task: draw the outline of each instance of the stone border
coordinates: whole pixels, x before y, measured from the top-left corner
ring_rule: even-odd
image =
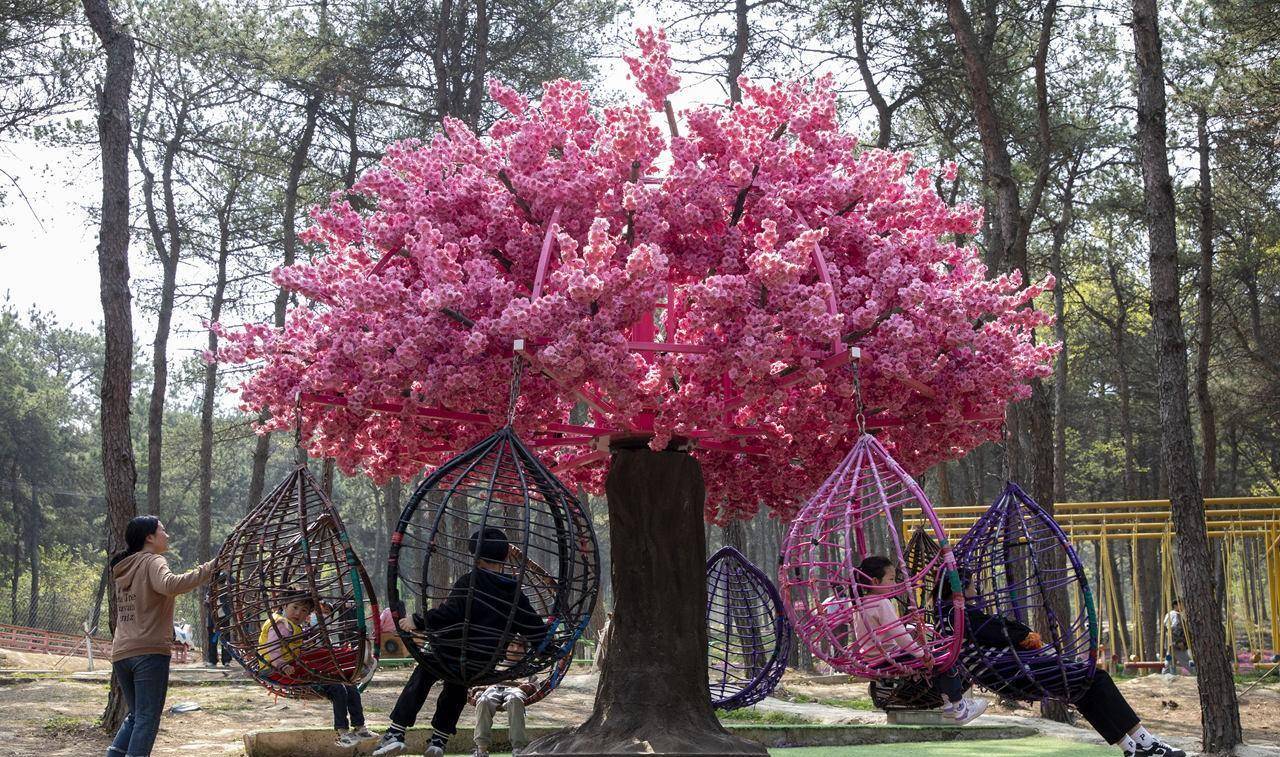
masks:
[[[788,725],[727,724],[727,728],[737,735],[764,744],[767,748],[842,746],[874,744],[1023,738],[1037,735],[1035,729],[1017,726],[976,726],[958,727],[804,724]],[[246,757],[347,757],[370,754],[377,742],[371,740],[354,749],[337,747],[333,742],[334,732],[327,729],[306,728],[254,731],[244,735]],[[473,748],[472,728],[460,728],[449,744],[449,754],[469,754]],[[421,754],[425,748],[431,729],[416,728],[409,731],[406,754]],[[506,729],[494,727],[492,752],[510,752]],[[562,729],[558,726],[532,726],[526,729],[530,740],[536,739]]]

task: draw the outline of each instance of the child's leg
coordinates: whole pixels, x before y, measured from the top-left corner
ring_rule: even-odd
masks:
[[[1140,720],[1129,704],[1118,690],[1113,680],[1106,671],[1098,669],[1090,686],[1075,704],[1077,708],[1099,735],[1110,744],[1116,744],[1122,741],[1130,732],[1139,726]]]
[[[340,731],[350,730],[350,723],[348,716],[348,696],[347,687],[339,684],[330,684],[317,687],[331,703],[333,711],[333,717],[334,729]]]
[[[934,676],[931,681],[934,691],[940,695],[946,703],[959,703],[963,698],[965,687],[963,681],[959,675],[953,671]]]
[[[487,752],[492,742],[492,725],[497,704],[490,696],[481,696],[476,703],[477,721],[474,736],[476,746]]]
[[[436,681],[436,677],[419,664],[414,670],[410,678],[402,690],[390,715],[391,723],[390,731],[402,734],[415,723],[418,714],[422,708],[432,686]],[[465,705],[465,692],[463,700]]]
[[[365,718],[363,710],[360,691],[355,686],[350,685],[343,687],[346,694],[347,711],[350,717],[350,723],[352,727],[358,729],[365,726]]]
[[[525,733],[525,702],[518,692],[512,691],[507,697],[505,704],[509,719],[509,740],[513,749],[523,749],[528,743]]]
[[[456,733],[458,720],[467,703],[467,689],[459,684],[445,682],[438,700],[432,720],[433,734],[431,738],[431,745],[443,748],[447,745],[448,740]]]

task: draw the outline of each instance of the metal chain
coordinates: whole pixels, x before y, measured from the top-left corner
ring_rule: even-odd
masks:
[[[297,460],[300,465],[306,463],[306,453],[302,441],[302,422],[301,391],[300,389],[295,392],[295,452]]]
[[[854,385],[854,396],[856,408],[856,414],[855,418],[860,435],[866,434],[866,423],[860,374],[860,355],[855,354],[852,361],[852,365]]]
[[[518,398],[520,393],[520,386],[521,378],[524,367],[524,360],[518,352],[513,355],[512,370],[512,376],[509,389],[508,404],[506,419],[506,425],[509,427],[513,426]]]

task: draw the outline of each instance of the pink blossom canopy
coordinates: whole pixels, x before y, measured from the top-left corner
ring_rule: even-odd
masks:
[[[946,205],[932,189],[932,171],[912,168],[911,154],[864,150],[839,125],[830,81],[760,85],[744,80],[741,105],[699,107],[682,114],[684,136],[671,136],[655,125],[654,112],[678,85],[667,58],[664,34],[642,34],[638,59],[628,60],[645,100],[615,107],[592,107],[585,85],[564,79],[547,83],[536,103],[495,82],[489,93],[508,113],[482,138],[452,118],[428,142],[399,142],[352,189],[316,212],[304,238],[318,248],[314,261],[275,270],[275,281],[307,302],[292,309],[282,330],[258,324],[227,330],[220,360],[262,363],[240,388],[244,408],[271,411],[262,431],[292,428],[295,396],[329,398],[304,405],[303,431],[311,455],[333,457],[344,472],[409,477],[494,430],[472,420],[478,412],[504,423],[515,339],[529,345],[515,425],[554,464],[581,457],[592,428],[649,434],[656,449],[675,437],[692,438],[707,481],[709,519],[750,517],[762,502],[788,516],[846,454],[854,434],[853,371],[830,358],[856,344],[868,420],[901,463],[917,471],[993,437],[1005,403],[1028,395],[1027,380],[1047,374],[1056,346],[1034,344],[1033,329],[1048,319],[1029,304],[1051,281],[1023,289],[1016,275],[989,279],[974,249],[954,241],[977,232],[980,210]],[[568,482],[598,488],[602,465],[567,468]],[[571,412],[588,398],[591,419],[570,424]],[[544,245],[551,251],[543,276],[538,276]]]

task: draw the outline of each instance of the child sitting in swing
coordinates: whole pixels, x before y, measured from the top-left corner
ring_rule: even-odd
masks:
[[[492,727],[495,712],[508,712],[508,733],[513,755],[517,755],[529,743],[525,734],[525,707],[527,700],[537,692],[542,682],[532,676],[518,684],[510,682],[473,687],[468,694],[468,700],[477,709],[477,721],[473,738],[475,745],[473,757],[488,757],[492,739]],[[526,645],[520,639],[514,639],[508,647],[507,660],[517,663],[526,653]]]
[[[892,597],[900,591],[897,568],[886,556],[873,555],[864,559],[858,569],[867,581],[858,583],[865,593],[851,617],[852,637],[864,645],[869,641],[885,656],[885,662],[904,662],[927,655],[913,636],[913,632],[899,616]],[[968,698],[964,696],[965,686],[959,675],[954,670],[932,676],[929,683],[944,700],[943,714],[960,725],[967,724],[981,715],[987,709],[988,701],[980,698]]]
[[[317,630],[303,625],[316,609],[314,600],[303,591],[292,591],[282,597],[281,610],[264,623],[259,634],[258,652],[271,668],[280,674],[279,683],[288,684],[288,679],[298,677],[302,672],[300,661],[304,641]],[[312,686],[313,691],[332,702],[336,745],[342,747],[354,747],[364,740],[376,736],[366,727],[360,692],[355,686],[333,683]]]

